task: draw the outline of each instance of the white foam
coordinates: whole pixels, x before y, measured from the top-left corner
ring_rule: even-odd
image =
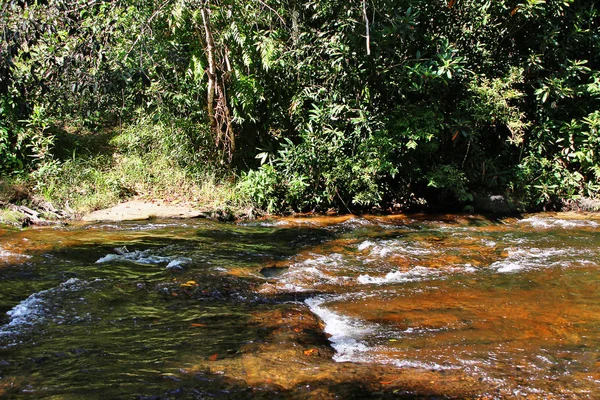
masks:
[[[96,264],[119,261],[126,261],[150,265],[166,263],[166,269],[182,269],[184,264],[189,264],[192,260],[186,257],[172,256],[161,256],[152,254],[150,249],[146,250],[142,250],[128,251],[126,247],[115,248],[116,254],[107,254],[96,261]]]
[[[13,254],[0,248],[0,259],[7,258],[11,256]]]
[[[183,266],[193,261],[189,258],[185,257],[181,257],[175,259],[171,261],[166,265],[166,269],[183,269]]]
[[[10,310],[6,314],[11,318],[7,326],[28,325],[32,324],[34,319],[42,313],[41,303],[42,305],[42,295],[48,291],[46,290],[33,294]]]
[[[344,226],[355,227],[365,226],[369,225],[373,225],[373,222],[372,222],[367,219],[358,217],[353,217],[341,223],[340,225]]]
[[[573,250],[567,248],[563,249],[549,248],[545,249],[533,248],[526,249],[520,248],[507,248],[509,254],[506,259],[492,263],[489,267],[497,270],[498,272],[505,273],[519,271],[524,269],[554,266],[557,260],[553,259],[558,256],[562,256],[571,252]]]
[[[358,246],[358,250],[361,251],[365,250],[366,249],[375,245],[374,243],[368,240],[367,240],[363,242]]]
[[[497,268],[497,272],[504,273],[513,272],[521,270],[525,268],[525,264],[517,262],[506,261],[504,262],[497,262],[491,265],[492,268]]]
[[[413,243],[409,243],[398,240],[381,240],[376,243],[369,241],[365,241],[358,246],[358,251],[363,251],[370,248],[368,261],[381,258],[385,258],[389,256],[397,255],[420,256],[432,254],[432,249],[417,246]]]
[[[103,257],[102,257],[96,261],[97,264],[100,263],[110,262],[120,260],[124,259],[123,258],[121,255],[113,254],[109,254]]]
[[[469,263],[462,265],[462,272],[473,273],[478,271],[478,269],[474,267]]]
[[[19,258],[29,258],[32,256],[21,254],[19,254],[13,253],[3,249],[0,246],[0,260],[4,259]]]
[[[569,229],[587,227],[592,228],[596,228],[600,227],[600,225],[597,221],[589,220],[577,220],[559,219],[544,217],[536,216],[524,219],[518,221],[519,223],[528,224],[535,228],[542,229],[551,229],[558,228]]]
[[[430,269],[420,266],[418,266],[406,272],[397,271],[391,272],[382,277],[375,277],[368,275],[361,275],[357,278],[357,282],[363,284],[377,284],[396,283],[409,282],[421,280],[425,277],[436,276],[441,273],[437,270]]]
[[[421,266],[417,266],[408,271],[395,271],[387,273],[385,276],[373,276],[365,274],[361,275],[357,278],[357,282],[361,284],[378,284],[399,283],[420,281],[429,278],[438,278],[447,274],[466,273],[473,273],[479,271],[469,263],[460,266],[456,266],[443,269],[434,269]]]
[[[191,226],[191,225],[184,223],[177,222],[175,223],[144,223],[139,221],[135,222],[133,221],[130,223],[123,223],[119,224],[103,223],[95,224],[87,226],[85,229],[91,230],[110,229],[117,229],[121,231],[143,231],[156,230],[163,229],[171,227],[176,228],[185,228]]]
[[[309,266],[301,265],[299,266],[291,266],[286,273],[280,276],[277,286],[281,289],[286,291],[293,292],[293,291],[304,292],[314,290],[314,288],[325,284],[332,285],[340,285],[351,278],[347,277],[339,276],[336,277],[326,273],[317,266]]]
[[[389,363],[401,368],[412,368],[419,369],[436,370],[436,371],[452,369],[458,369],[458,366],[445,366],[437,363],[429,362],[425,362],[409,360],[397,360],[393,359],[395,360],[390,360],[384,363]]]
[[[360,321],[334,312],[326,308],[321,304],[334,299],[329,299],[322,297],[316,297],[305,300],[312,312],[321,318],[325,325],[324,331],[331,336],[329,338],[336,353],[333,358],[336,362],[356,361],[360,355],[369,351],[369,347],[360,340],[373,329]]]
[[[38,292],[31,295],[6,313],[10,318],[8,323],[0,328],[0,335],[5,335],[13,333],[20,327],[33,325],[42,321],[47,315],[47,298],[62,292],[71,292],[83,289],[87,283],[76,278],[71,278],[56,287]]]
[[[336,253],[327,255],[312,254],[311,258],[292,264],[285,273],[278,277],[276,285],[278,289],[290,292],[293,291],[304,292],[313,290],[317,287],[324,285],[342,285],[352,278],[345,276],[335,275],[341,269],[352,268],[344,260],[343,255]]]
[[[325,325],[324,331],[328,334],[332,346],[336,352],[332,359],[337,362],[359,362],[389,364],[404,368],[415,368],[433,370],[452,369],[458,367],[441,365],[436,363],[393,358],[386,355],[390,353],[390,349],[385,346],[370,347],[365,341],[366,337],[381,336],[381,326],[364,322],[356,318],[345,316],[330,310],[322,304],[327,302],[339,300],[343,297],[316,297],[305,300],[312,312],[321,318]]]
[[[309,265],[325,265],[329,267],[336,267],[340,265],[343,261],[343,256],[338,253],[333,253],[329,255],[315,255],[315,257],[306,260],[300,264]]]
[[[554,362],[547,357],[542,355],[536,355],[537,358],[543,362],[550,365],[555,365],[558,363]]]

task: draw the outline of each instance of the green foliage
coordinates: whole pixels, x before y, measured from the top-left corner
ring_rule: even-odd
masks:
[[[427,177],[428,181],[428,186],[439,189],[443,189],[444,193],[449,192],[453,194],[459,201],[464,202],[472,201],[473,197],[471,193],[469,193],[467,186],[468,181],[465,173],[461,171],[456,167],[451,165],[443,165],[428,173]]]
[[[215,162],[220,156],[212,144],[212,139],[206,125],[172,117],[167,121],[163,121],[157,114],[149,115],[141,114],[135,123],[126,127],[111,139],[110,143],[115,149],[118,154],[134,154],[140,156],[151,154],[168,159],[186,169],[200,168],[205,172],[211,169],[218,169]]]
[[[583,196],[594,198],[600,193],[600,161],[598,154],[600,143],[598,132],[600,125],[600,111],[595,111],[579,121],[574,119],[569,123],[565,123],[557,130],[562,134],[550,145],[554,145],[553,158],[541,157],[540,154],[547,154],[549,149],[543,145],[547,143],[539,143],[536,152],[532,151],[519,165],[518,183],[517,190],[522,190],[527,201],[540,205],[557,203],[559,199],[577,199]]]
[[[14,129],[9,119],[9,116],[4,104],[0,104],[0,174],[17,173],[21,171],[23,167],[23,163],[19,156],[21,148],[21,142],[18,135],[15,135]]]
[[[507,140],[513,144],[518,145],[523,142],[525,133],[530,123],[526,122],[526,116],[519,101],[524,97],[524,93],[515,87],[523,82],[523,69],[513,68],[504,76],[492,80],[482,77],[470,83],[468,89],[469,96],[462,102],[461,107],[465,112],[470,114],[470,121],[465,125],[470,125],[473,131],[478,132],[480,136],[491,130],[500,128],[507,129],[509,133]]]
[[[84,2],[80,0],[26,1],[7,0],[1,4],[0,23],[5,27],[0,60],[0,173],[30,170],[36,183],[61,175],[71,162],[61,154],[60,132],[77,126],[101,133],[100,127],[125,127],[112,142],[118,164],[151,187],[144,164],[164,159],[190,176],[219,173],[235,167],[241,173],[240,190],[269,211],[347,209],[386,206],[414,196],[427,198],[430,203],[467,205],[476,192],[508,192],[532,206],[542,206],[581,196],[598,197],[599,168],[600,48],[598,5],[593,0],[473,1],[376,0],[368,2],[365,16],[360,3],[337,0],[298,2],[294,0],[200,0]],[[213,120],[209,123],[209,105],[232,121],[236,146],[233,166],[224,167]],[[112,192],[141,190],[121,176],[108,186]],[[214,38],[215,73],[210,72],[206,28]],[[215,82],[222,103],[208,104],[209,81]]]
[[[264,209],[269,213],[277,212],[282,210],[284,205],[280,203],[282,196],[278,193],[278,189],[281,183],[275,170],[271,165],[263,165],[259,170],[252,170],[243,175],[242,179],[238,185],[241,192],[253,200],[260,207]]]
[[[242,192],[234,190],[234,184],[218,177],[222,172],[208,164],[202,169],[200,162],[193,164],[185,162],[185,158],[198,156],[202,153],[191,153],[189,137],[185,135],[176,136],[177,127],[168,125],[154,124],[144,119],[138,124],[127,127],[110,141],[114,145],[100,154],[78,155],[63,160],[53,159],[37,163],[36,168],[28,177],[28,183],[35,195],[42,197],[58,207],[69,207],[80,213],[107,207],[134,196],[150,199],[164,199],[181,202],[196,202],[205,207],[211,206],[215,209],[225,206],[238,210],[248,207],[250,203]]]

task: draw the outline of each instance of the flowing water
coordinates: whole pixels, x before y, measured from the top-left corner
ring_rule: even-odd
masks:
[[[214,398],[600,398],[600,219],[575,219],[545,214],[520,219],[490,220],[476,216],[359,216],[295,218],[225,224],[204,220],[128,222],[19,230],[0,227],[0,397],[17,399]]]

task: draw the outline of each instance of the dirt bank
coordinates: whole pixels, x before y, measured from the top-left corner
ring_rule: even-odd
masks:
[[[131,200],[106,209],[95,211],[83,216],[82,220],[88,222],[111,221],[142,220],[153,218],[191,218],[206,217],[210,214],[205,210],[198,209],[187,205],[168,203],[157,201],[149,201]]]

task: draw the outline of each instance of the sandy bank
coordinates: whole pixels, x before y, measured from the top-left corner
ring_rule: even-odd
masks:
[[[194,208],[188,205],[157,202],[152,202],[136,200],[121,203],[109,208],[92,212],[82,217],[82,220],[87,222],[110,221],[143,220],[153,218],[194,218],[206,216],[206,211]]]

